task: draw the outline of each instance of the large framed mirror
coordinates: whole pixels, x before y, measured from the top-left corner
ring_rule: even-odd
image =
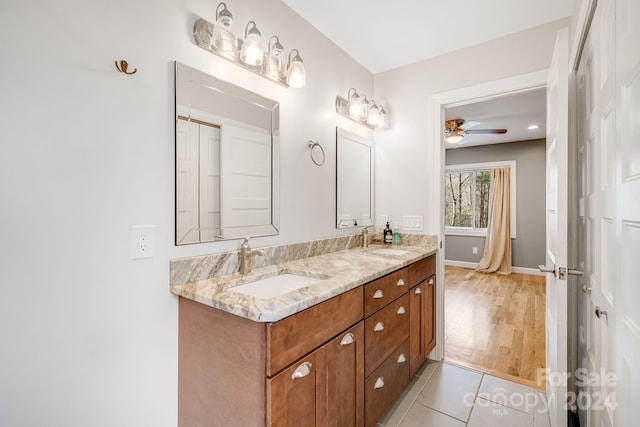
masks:
[[[176,201],[175,205],[176,245],[180,245],[255,236],[275,235],[279,233],[279,103],[175,61],[175,173]]]
[[[337,186],[336,191],[337,198],[336,203],[336,228],[344,228],[366,226],[373,225],[374,188],[374,149],[372,140],[363,137],[338,127],[336,131],[336,182]]]

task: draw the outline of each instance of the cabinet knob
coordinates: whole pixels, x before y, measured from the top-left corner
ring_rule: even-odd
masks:
[[[415,291],[413,292],[417,295],[423,294],[422,293],[422,291],[420,287],[416,287]]]
[[[377,322],[374,327],[374,332],[378,332],[384,330],[384,323],[382,322]]]
[[[313,363],[308,362],[304,362],[296,368],[292,375],[292,379],[297,379],[302,378],[306,376],[311,372],[312,364]]]
[[[384,294],[382,290],[376,290],[376,291],[373,296],[374,299],[379,299],[384,297]]]
[[[405,282],[402,278],[397,281],[397,286],[404,286],[405,284]]]
[[[405,314],[406,312],[406,310],[404,306],[400,306],[397,311],[397,314],[400,315]]]
[[[354,337],[353,333],[347,333],[342,339],[340,343],[341,346],[352,344],[354,341]]]
[[[434,280],[433,279],[429,279],[428,282],[429,285],[433,285],[434,284]]]
[[[400,364],[406,362],[406,357],[404,353],[400,354],[397,360],[397,363]]]
[[[379,389],[383,387],[384,387],[384,379],[383,377],[379,377],[376,381],[374,385],[374,389]]]

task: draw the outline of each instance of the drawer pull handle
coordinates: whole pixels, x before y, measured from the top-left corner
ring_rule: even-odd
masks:
[[[405,282],[402,278],[397,281],[397,286],[404,286],[405,284]]]
[[[375,326],[374,327],[374,332],[378,332],[384,330],[384,323],[382,322],[377,322]]]
[[[397,314],[400,315],[405,314],[406,312],[406,310],[404,306],[400,306],[397,311]]]
[[[379,299],[384,297],[384,294],[382,290],[376,290],[376,291],[373,296],[374,299]]]
[[[422,294],[422,291],[420,287],[417,287],[414,292],[417,296],[418,295]]]
[[[354,337],[353,333],[347,333],[343,338],[340,343],[341,346],[352,344],[354,341]]]
[[[434,284],[434,280],[433,279],[429,279],[428,283],[429,285],[433,285]]]
[[[406,362],[406,357],[404,353],[400,354],[397,360],[397,363],[400,364]]]
[[[297,379],[302,378],[308,375],[311,371],[312,363],[308,362],[304,362],[296,368],[292,375],[292,379]]]
[[[383,387],[384,387],[384,379],[383,377],[379,377],[376,381],[374,385],[374,389],[379,389]]]

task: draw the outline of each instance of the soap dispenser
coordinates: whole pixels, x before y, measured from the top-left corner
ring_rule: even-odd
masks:
[[[389,221],[386,222],[386,227],[383,231],[383,243],[387,244],[391,244],[392,242],[393,237],[393,233],[390,227]]]

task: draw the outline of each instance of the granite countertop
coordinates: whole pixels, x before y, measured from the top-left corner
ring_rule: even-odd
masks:
[[[436,244],[416,246],[393,246],[393,249],[408,251],[403,254],[383,254],[374,252],[381,249],[392,249],[389,245],[372,245],[368,248],[354,248],[320,255],[255,269],[250,274],[242,276],[237,273],[171,286],[172,293],[254,321],[263,322],[274,322],[378,278],[437,252]],[[232,287],[277,275],[282,273],[292,273],[317,278],[318,281],[306,287],[272,298],[260,298],[233,291]]]

